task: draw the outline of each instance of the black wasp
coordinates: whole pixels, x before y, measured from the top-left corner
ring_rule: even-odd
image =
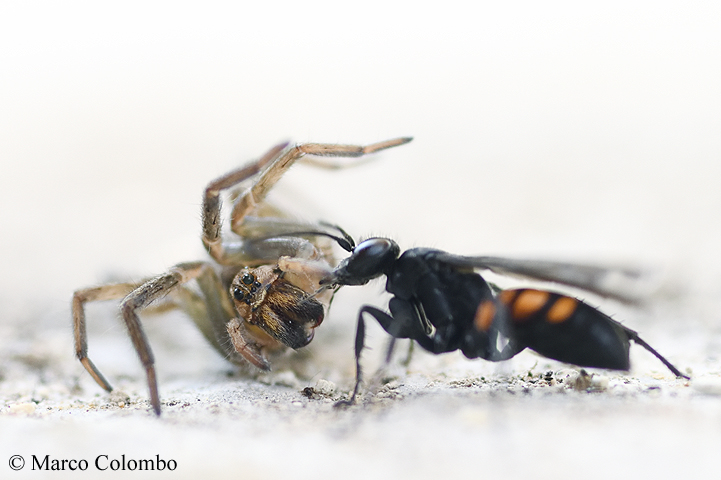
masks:
[[[517,260],[483,256],[476,257],[456,255],[430,248],[412,248],[402,253],[397,243],[391,239],[376,237],[364,240],[357,247],[349,235],[340,229],[344,238],[332,237],[350,254],[320,283],[328,288],[350,285],[363,285],[378,277],[386,276],[386,290],[393,295],[389,302],[390,313],[370,305],[362,306],[358,315],[355,344],[356,380],[353,392],[346,404],[354,403],[362,378],[360,359],[365,337],[365,315],[372,316],[393,339],[411,339],[431,353],[438,354],[459,350],[468,358],[481,358],[495,362],[509,359],[528,347],[546,357],[578,366],[620,370],[630,370],[629,352],[630,340],[642,346],[655,356],[678,377],[688,378],[633,331],[597,309],[575,298],[554,292],[529,288],[503,290],[496,293],[477,270],[490,270],[499,273],[513,274],[575,286],[600,294],[609,294],[602,281],[608,271],[602,268],[553,262]]]

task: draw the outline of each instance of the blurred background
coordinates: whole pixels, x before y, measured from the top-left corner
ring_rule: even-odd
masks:
[[[199,239],[201,191],[209,180],[259,155],[278,141],[368,143],[397,136],[415,136],[412,144],[383,153],[377,161],[352,170],[329,172],[298,166],[283,181],[277,193],[289,199],[301,216],[338,222],[357,237],[380,233],[398,239],[403,247],[433,246],[464,254],[495,254],[646,263],[670,269],[681,284],[718,292],[721,225],[718,179],[721,168],[721,44],[718,31],[721,9],[716,3],[608,2],[593,7],[572,2],[446,3],[426,6],[396,2],[366,2],[357,6],[341,6],[335,2],[113,2],[4,2],[0,19],[0,208],[1,295],[8,308],[66,311],[72,290],[113,276],[154,274],[179,261],[204,257]]]
[[[636,472],[687,472],[687,463],[667,464],[680,458],[707,465],[720,438],[721,264],[721,162],[721,5],[713,2],[445,2],[428,4],[370,0],[357,4],[320,1],[290,2],[82,2],[1,2],[0,12],[0,394],[9,412],[36,412],[28,418],[3,417],[2,453],[59,453],[79,459],[78,440],[95,456],[99,445],[119,455],[131,444],[168,452],[218,476],[308,465],[307,472],[346,467],[364,453],[422,477],[450,467],[463,472],[480,452],[491,452],[490,469],[525,468],[537,475],[551,463],[607,479],[606,457],[637,464]],[[397,402],[387,416],[367,417],[363,408],[336,416],[316,400],[295,424],[299,390],[225,377],[230,368],[203,343],[189,322],[146,323],[154,347],[177,335],[182,324],[192,335],[158,358],[163,398],[195,405],[189,412],[178,406],[167,422],[151,422],[142,402],[147,396],[141,370],[112,307],[92,311],[91,354],[103,371],[131,393],[134,409],[101,411],[109,401],[73,358],[69,306],[73,290],[113,279],[137,279],[163,271],[177,262],[205,258],[199,237],[201,194],[209,180],[260,155],[277,142],[370,143],[399,136],[414,136],[414,141],[351,170],[327,171],[297,165],[271,193],[303,219],[336,221],[357,238],[387,234],[406,247],[431,246],[462,254],[549,258],[653,267],[665,277],[659,295],[641,312],[606,301],[603,310],[641,330],[647,340],[680,366],[694,370],[694,386],[653,374],[664,367],[640,348],[632,349],[633,373],[617,376],[610,394],[532,396],[462,397],[448,378],[497,374],[499,369],[484,362],[455,362],[461,355],[414,361],[416,375],[438,375],[446,389],[435,402]],[[342,292],[322,333],[341,355],[319,365],[352,365],[352,328],[359,301],[382,305],[379,286]],[[515,358],[516,372],[548,365],[535,355]],[[345,338],[333,341],[331,325],[344,325]],[[353,370],[340,372],[340,389],[349,387]],[[434,389],[418,379],[418,399]],[[44,417],[78,418],[76,422],[34,421]],[[279,451],[291,455],[286,467],[275,461]],[[320,468],[311,452],[324,452]],[[276,412],[291,409],[293,422]],[[384,350],[365,354],[369,362]]]

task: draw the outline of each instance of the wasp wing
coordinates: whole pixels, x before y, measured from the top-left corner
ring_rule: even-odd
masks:
[[[657,283],[653,281],[653,272],[648,270],[625,267],[608,267],[557,261],[541,260],[516,259],[488,256],[468,256],[456,255],[444,252],[438,252],[433,258],[438,261],[461,268],[484,269],[503,275],[520,276],[543,281],[558,283],[582,289],[605,297],[612,298],[628,303],[637,303],[650,294]]]

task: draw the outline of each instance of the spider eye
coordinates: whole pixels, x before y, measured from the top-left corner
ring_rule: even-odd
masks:
[[[246,285],[250,285],[254,283],[255,279],[255,278],[251,273],[246,273],[242,275],[241,279],[242,283]]]
[[[245,296],[244,292],[240,288],[236,287],[233,291],[234,298],[239,301],[243,301]]]

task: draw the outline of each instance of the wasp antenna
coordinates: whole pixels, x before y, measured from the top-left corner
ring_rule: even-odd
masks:
[[[351,235],[349,234],[342,228],[338,225],[323,221],[320,221],[319,224],[327,227],[332,228],[340,232],[344,239],[347,241],[351,248],[349,250],[341,245],[342,248],[346,249],[346,251],[350,252],[354,249],[356,245],[355,241]]]
[[[298,231],[296,232],[285,232],[262,237],[257,237],[247,241],[252,242],[257,242],[275,238],[283,237],[312,236],[322,236],[330,238],[338,243],[339,246],[348,252],[352,252],[355,247],[353,239],[349,237],[347,238],[342,238],[326,232],[318,231]]]

